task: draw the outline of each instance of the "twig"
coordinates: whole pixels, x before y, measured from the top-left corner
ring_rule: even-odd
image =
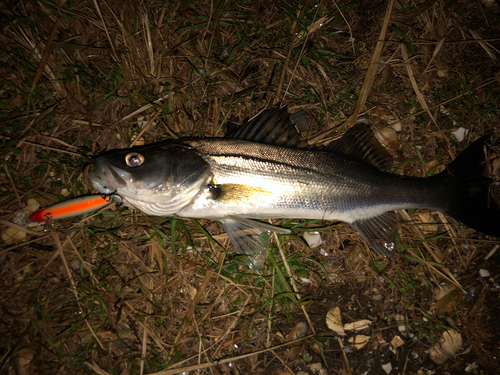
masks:
[[[290,276],[290,280],[293,288],[296,294],[296,297],[300,300],[301,296],[300,295],[294,278],[295,276],[292,272],[287,260],[280,242],[276,232],[273,232],[277,245],[278,248],[286,269],[288,273]],[[314,327],[306,310],[304,305],[300,305],[306,318],[308,322],[309,326],[312,330],[314,334],[316,333]]]
[[[184,367],[157,372],[148,375],[172,375],[186,372],[191,371],[199,370],[216,366],[220,364],[231,362],[250,357],[257,356],[261,354],[275,350],[282,347],[287,346],[296,342],[302,341],[310,338],[314,336],[314,334],[312,334],[302,338],[281,344],[255,352],[249,353],[234,357],[222,359],[217,361]],[[176,364],[172,366],[177,366],[180,364],[176,363]]]
[[[391,0],[391,1],[386,11],[382,27],[375,50],[371,58],[370,62],[356,105],[355,109],[351,116],[346,120],[345,125],[351,126],[350,125],[354,124],[358,115],[365,103],[375,78],[381,54],[385,41],[386,34],[395,0]]]
[[[66,271],[71,285],[71,289],[75,296],[76,301],[80,310],[83,312],[84,310],[80,302],[80,298],[78,294],[78,290],[75,282],[66,260],[61,243],[57,234],[53,234],[53,239],[58,249],[58,255],[62,261]],[[92,335],[100,346],[102,350],[106,350],[103,345],[94,331],[87,318],[85,318],[86,324]]]
[[[146,125],[131,143],[129,147],[133,147],[139,140],[142,136],[147,130],[157,117],[161,114],[162,110],[160,109],[151,117]]]
[[[346,354],[344,348],[342,341],[340,337],[337,337],[338,342],[341,348],[341,350],[343,354],[344,360],[346,364],[347,370],[350,375],[352,375],[352,371]]]
[[[21,207],[22,203],[19,194],[12,178],[8,167],[7,164],[4,164],[4,168],[11,184],[18,201],[19,207]]]
[[[277,90],[276,91],[276,96],[275,103],[279,102],[279,98],[281,90],[283,85],[287,70],[288,64],[290,60],[291,54],[293,50],[293,38],[295,38],[296,33],[298,29],[306,8],[306,7],[305,3],[302,7],[301,11],[297,20],[295,26],[294,30],[292,32],[290,45],[287,56],[286,55],[285,61]]]

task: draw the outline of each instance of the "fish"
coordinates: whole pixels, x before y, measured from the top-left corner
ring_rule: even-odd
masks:
[[[110,203],[111,197],[98,194],[83,196],[73,198],[44,207],[33,213],[29,217],[30,221],[41,223],[50,220],[58,220],[81,215],[92,212],[104,207]]]
[[[379,143],[368,125],[361,123],[352,127],[338,140],[325,147],[315,147],[300,139],[297,128],[308,114],[303,111],[291,115],[285,107],[265,110],[252,119],[248,119],[224,138],[181,138],[138,147],[108,151],[94,158],[88,174],[89,179],[100,193],[120,195],[124,204],[135,208],[149,215],[186,218],[201,218],[219,221],[238,252],[248,255],[250,268],[260,269],[265,261],[271,231],[288,235],[289,230],[259,220],[291,218],[342,221],[356,229],[372,250],[381,255],[394,258],[400,222],[394,210],[424,208],[444,213],[478,231],[491,236],[500,237],[500,207],[489,195],[491,179],[484,176],[486,166],[483,148],[488,138],[484,136],[473,143],[440,173],[425,179],[391,173],[392,159],[386,149]]]

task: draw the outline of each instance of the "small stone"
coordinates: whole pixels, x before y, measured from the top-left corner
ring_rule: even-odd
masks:
[[[448,116],[451,114],[443,105],[440,105],[440,107],[439,111],[445,115]]]
[[[478,365],[474,362],[471,364],[467,365],[467,367],[465,369],[466,372],[470,372],[478,368]]]
[[[382,364],[381,366],[384,371],[388,374],[392,371],[392,365],[390,362],[386,364]]]
[[[489,277],[490,277],[490,272],[488,270],[484,269],[480,269],[479,271],[479,275],[484,278]]]
[[[395,314],[393,319],[397,321],[398,329],[404,336],[406,336],[408,335],[405,324],[404,323],[405,318],[404,316],[399,314]]]
[[[467,135],[469,131],[469,130],[462,127],[461,127],[456,130],[451,132],[452,135],[456,138],[458,142],[462,142]]]
[[[310,248],[314,248],[318,247],[322,244],[322,240],[319,232],[304,232],[304,234],[303,236],[305,241],[306,241]]]

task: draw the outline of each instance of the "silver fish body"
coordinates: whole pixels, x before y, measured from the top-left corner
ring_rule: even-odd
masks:
[[[337,220],[351,224],[377,253],[393,256],[394,250],[394,238],[397,233],[398,221],[393,209],[427,208],[443,212],[486,234],[500,237],[500,208],[488,197],[489,180],[481,176],[485,165],[483,151],[484,138],[473,144],[440,174],[429,178],[414,178],[388,173],[387,153],[378,143],[370,130],[361,125],[350,130],[338,141],[325,149],[307,149],[293,142],[276,141],[274,126],[288,134],[292,122],[284,110],[272,110],[243,125],[239,135],[233,138],[179,139],[131,149],[110,151],[95,159],[89,177],[97,189],[104,194],[118,194],[130,205],[150,215],[213,219],[221,221],[236,249],[257,259],[254,264],[261,267],[268,242],[262,238],[271,229],[285,234],[289,231],[249,219],[291,218]]]
[[[398,209],[421,207],[440,209],[439,205],[448,188],[432,179],[415,179],[382,172],[372,165],[329,152],[296,149],[236,140],[218,139],[187,140],[183,144],[197,150],[209,166],[212,173],[212,180],[196,198],[175,214],[182,217],[221,219],[229,215],[239,215],[249,218],[263,219],[278,218],[292,218],[338,220],[349,223],[377,216],[387,211]],[[221,188],[221,196],[214,200],[213,188]]]

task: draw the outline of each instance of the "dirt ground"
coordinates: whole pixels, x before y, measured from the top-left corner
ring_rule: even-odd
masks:
[[[491,205],[500,199],[499,101],[500,5],[496,0],[343,2],[327,1],[91,1],[6,1],[0,4],[0,89],[1,117],[0,220],[2,239],[0,250],[0,373],[11,374],[368,374],[500,374],[500,239],[483,235],[441,213],[425,210],[397,211],[401,223],[396,260],[376,255],[349,224],[287,217],[272,223],[292,230],[291,235],[272,235],[268,259],[262,270],[252,271],[246,266],[245,257],[236,252],[219,222],[150,216],[112,203],[96,212],[38,224],[27,219],[37,208],[97,192],[86,176],[91,158],[107,150],[185,137],[220,137],[263,109],[286,105],[291,114],[304,109],[313,121],[302,138],[321,147],[338,138],[359,119],[365,120],[394,159],[393,173],[423,178],[440,172],[480,135],[491,135],[485,153],[491,184]],[[313,246],[303,237],[315,232]]]

